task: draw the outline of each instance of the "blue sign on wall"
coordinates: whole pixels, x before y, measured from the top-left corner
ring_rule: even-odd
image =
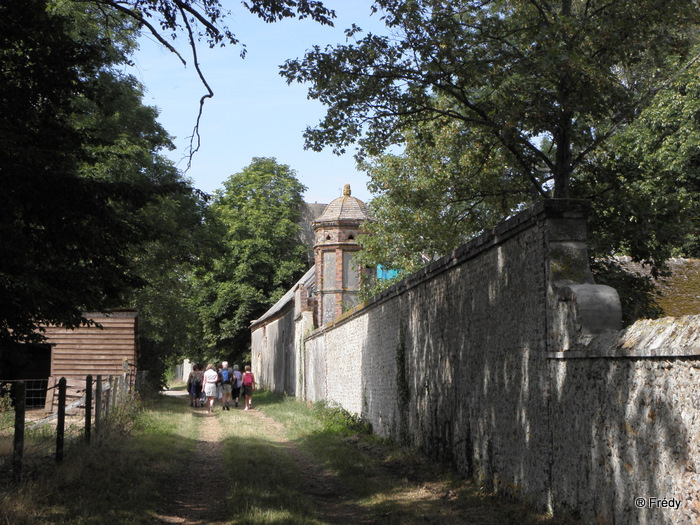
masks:
[[[377,267],[377,278],[380,280],[389,280],[395,278],[400,273],[396,270],[384,268],[380,263]]]

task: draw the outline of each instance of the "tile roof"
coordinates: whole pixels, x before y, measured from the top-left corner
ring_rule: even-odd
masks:
[[[351,196],[350,186],[346,183],[343,196],[333,200],[325,209],[323,213],[316,219],[316,223],[321,222],[329,222],[341,220],[349,220],[362,221],[371,219],[370,213],[365,203],[357,198]]]

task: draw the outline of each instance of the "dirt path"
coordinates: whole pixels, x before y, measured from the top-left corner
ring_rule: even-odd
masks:
[[[267,416],[260,411],[254,410],[248,414],[256,420],[256,425],[267,435],[283,446],[294,459],[297,464],[300,475],[299,481],[304,493],[316,502],[319,514],[318,518],[327,523],[336,523],[343,524],[348,523],[361,524],[374,522],[367,519],[362,509],[351,501],[347,496],[347,491],[339,483],[338,478],[313,460],[311,455],[303,451],[287,438],[284,425]]]
[[[170,511],[156,516],[160,523],[191,525],[224,525],[228,523],[225,513],[227,507],[224,503],[228,495],[228,479],[221,465],[221,459],[223,450],[221,426],[216,416],[202,411],[193,412],[193,417],[198,419],[199,434],[194,452],[182,466],[182,479],[192,481],[187,483],[174,483],[172,489]],[[168,392],[169,395],[187,395],[181,392]]]
[[[377,457],[377,465],[368,474],[376,484],[395,488],[385,496],[390,498],[403,523],[436,523],[513,524],[576,523],[568,520],[550,521],[547,516],[535,514],[514,502],[482,496],[476,487],[466,482],[460,486],[450,485],[449,476],[433,476],[433,469],[423,470],[426,465],[415,460],[408,462],[404,460],[394,461],[384,457],[381,451],[362,447],[363,451]],[[207,415],[203,409],[192,411],[192,417],[197,418],[198,438],[192,454],[183,461],[179,478],[169,488],[169,505],[166,511],[154,516],[156,523],[195,525],[224,525],[230,523],[233,493],[233,483],[222,467],[224,431],[226,418],[233,416],[233,412],[218,412],[214,415]],[[282,447],[296,463],[298,475],[295,487],[313,502],[313,522],[336,524],[396,523],[395,515],[387,513],[377,514],[377,509],[360,505],[353,500],[352,492],[343,485],[343,479],[327,469],[312,456],[288,438],[285,426],[257,409],[239,415],[251,419],[256,433]],[[198,487],[195,494],[191,488]]]
[[[227,505],[223,504],[226,498],[231,496],[228,491],[228,479],[225,475],[221,466],[222,448],[222,429],[218,418],[203,411],[193,412],[193,416],[199,419],[199,435],[194,452],[183,466],[183,479],[193,479],[192,485],[198,487],[207,487],[208,496],[203,497],[204,490],[198,490],[196,495],[187,490],[187,484],[177,483],[171,494],[171,506],[169,512],[158,514],[155,518],[161,523],[189,525],[224,525],[229,522],[224,515]],[[315,462],[311,456],[300,449],[287,439],[284,426],[258,410],[252,410],[247,413],[247,417],[254,418],[261,432],[283,446],[298,465],[303,492],[316,501],[319,512],[318,518],[327,523],[373,523],[365,517],[363,510],[349,500],[343,487],[339,486],[337,478]],[[170,391],[166,395],[183,396],[184,392]]]

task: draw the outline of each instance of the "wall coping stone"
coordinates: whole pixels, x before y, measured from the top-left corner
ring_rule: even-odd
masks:
[[[639,320],[629,327],[620,331],[608,331],[591,338],[579,349],[560,352],[551,352],[547,354],[548,359],[560,360],[565,359],[625,359],[648,358],[671,359],[685,358],[700,359],[700,315],[678,317],[670,317]]]
[[[576,199],[546,199],[537,202],[531,207],[519,212],[490,230],[483,233],[423,268],[375,295],[366,301],[347,311],[335,319],[311,332],[305,339],[312,339],[335,327],[340,326],[364,310],[381,304],[393,298],[406,293],[411,289],[432,278],[477,257],[484,252],[503,243],[527,229],[547,219],[576,219],[585,220],[591,208],[591,201]],[[570,231],[566,228],[557,228],[555,220],[553,231],[554,240],[558,240]]]

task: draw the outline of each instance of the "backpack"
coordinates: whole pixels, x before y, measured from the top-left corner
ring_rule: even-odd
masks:
[[[246,386],[251,386],[253,383],[253,377],[252,373],[248,372],[246,372],[243,377],[243,385]]]
[[[195,386],[200,387],[202,386],[203,374],[199,371],[194,373],[194,382]]]
[[[227,369],[223,369],[221,373],[223,382],[225,384],[231,384],[232,382],[233,375],[231,371]]]

